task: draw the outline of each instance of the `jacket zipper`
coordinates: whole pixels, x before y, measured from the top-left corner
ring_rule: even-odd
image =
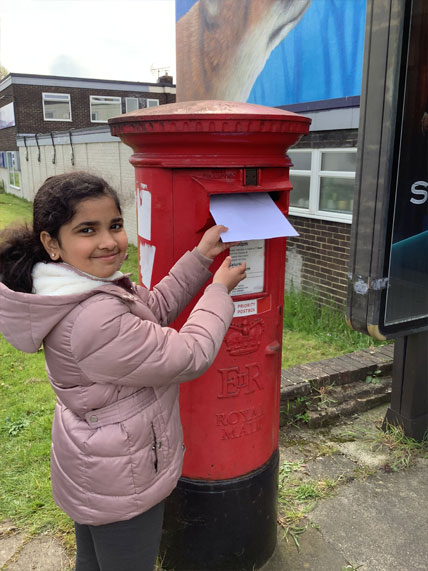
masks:
[[[154,453],[154,466],[155,472],[158,472],[158,462],[157,445],[157,441],[156,434],[153,423],[151,423],[152,430],[153,436],[153,442],[152,449]]]

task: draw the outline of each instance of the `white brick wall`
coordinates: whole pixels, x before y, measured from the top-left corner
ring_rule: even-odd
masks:
[[[102,177],[118,192],[121,203],[126,229],[130,243],[137,245],[137,228],[135,198],[135,184],[134,169],[128,161],[132,153],[131,148],[116,140],[109,142],[86,142],[73,143],[74,166],[71,161],[72,149],[69,143],[55,143],[55,164],[53,163],[54,149],[52,144],[40,144],[40,161],[38,160],[39,150],[33,139],[27,149],[20,145],[21,177],[21,191],[14,191],[8,188],[7,191],[32,201],[39,186],[50,176],[67,172],[79,170],[87,171]],[[0,169],[0,174],[7,182],[8,178],[8,169]],[[25,158],[28,153],[28,162]]]

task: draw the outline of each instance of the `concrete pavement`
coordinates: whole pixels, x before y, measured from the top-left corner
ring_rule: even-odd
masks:
[[[408,467],[396,472],[396,466],[406,464],[406,447],[398,454],[392,443],[380,444],[376,437],[388,405],[384,405],[346,420],[333,427],[322,429],[287,429],[282,431],[282,460],[290,462],[301,460],[305,463],[302,481],[339,480],[334,494],[326,499],[320,500],[302,525],[307,527],[306,531],[298,536],[299,550],[292,538],[285,539],[279,532],[278,546],[271,560],[263,567],[263,571],[393,571],[428,571],[428,449],[418,451]]]

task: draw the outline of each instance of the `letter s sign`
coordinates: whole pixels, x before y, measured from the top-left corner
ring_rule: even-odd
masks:
[[[411,190],[412,194],[421,196],[418,198],[412,197],[410,200],[411,203],[419,205],[423,204],[427,201],[428,197],[428,191],[423,189],[424,188],[417,188],[418,186],[420,187],[424,187],[426,190],[428,187],[428,183],[424,181],[418,181],[412,184]]]

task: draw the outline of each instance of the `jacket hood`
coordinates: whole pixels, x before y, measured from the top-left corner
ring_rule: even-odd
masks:
[[[17,349],[30,353],[36,352],[42,344],[43,340],[64,316],[76,306],[80,299],[84,299],[85,294],[78,294],[63,296],[45,296],[27,293],[16,292],[7,288],[4,284],[0,284],[0,330],[6,339]]]
[[[120,292],[125,293],[122,287],[118,287],[118,281],[123,281],[125,286],[131,285],[129,279],[121,274],[117,276],[117,282],[110,279],[104,281],[96,280],[78,271],[74,271],[70,266],[61,269],[59,264],[39,264],[35,266],[45,266],[40,268],[47,278],[52,271],[52,266],[56,266],[55,270],[72,277],[73,288],[68,290],[76,292],[63,295],[50,291],[45,295],[17,292],[8,288],[0,282],[0,331],[13,346],[22,351],[30,353],[36,352],[41,346],[44,339],[57,324],[78,304],[99,291],[115,293],[120,296]],[[64,284],[59,280],[59,284],[64,288]],[[80,280],[80,289],[76,284]]]

